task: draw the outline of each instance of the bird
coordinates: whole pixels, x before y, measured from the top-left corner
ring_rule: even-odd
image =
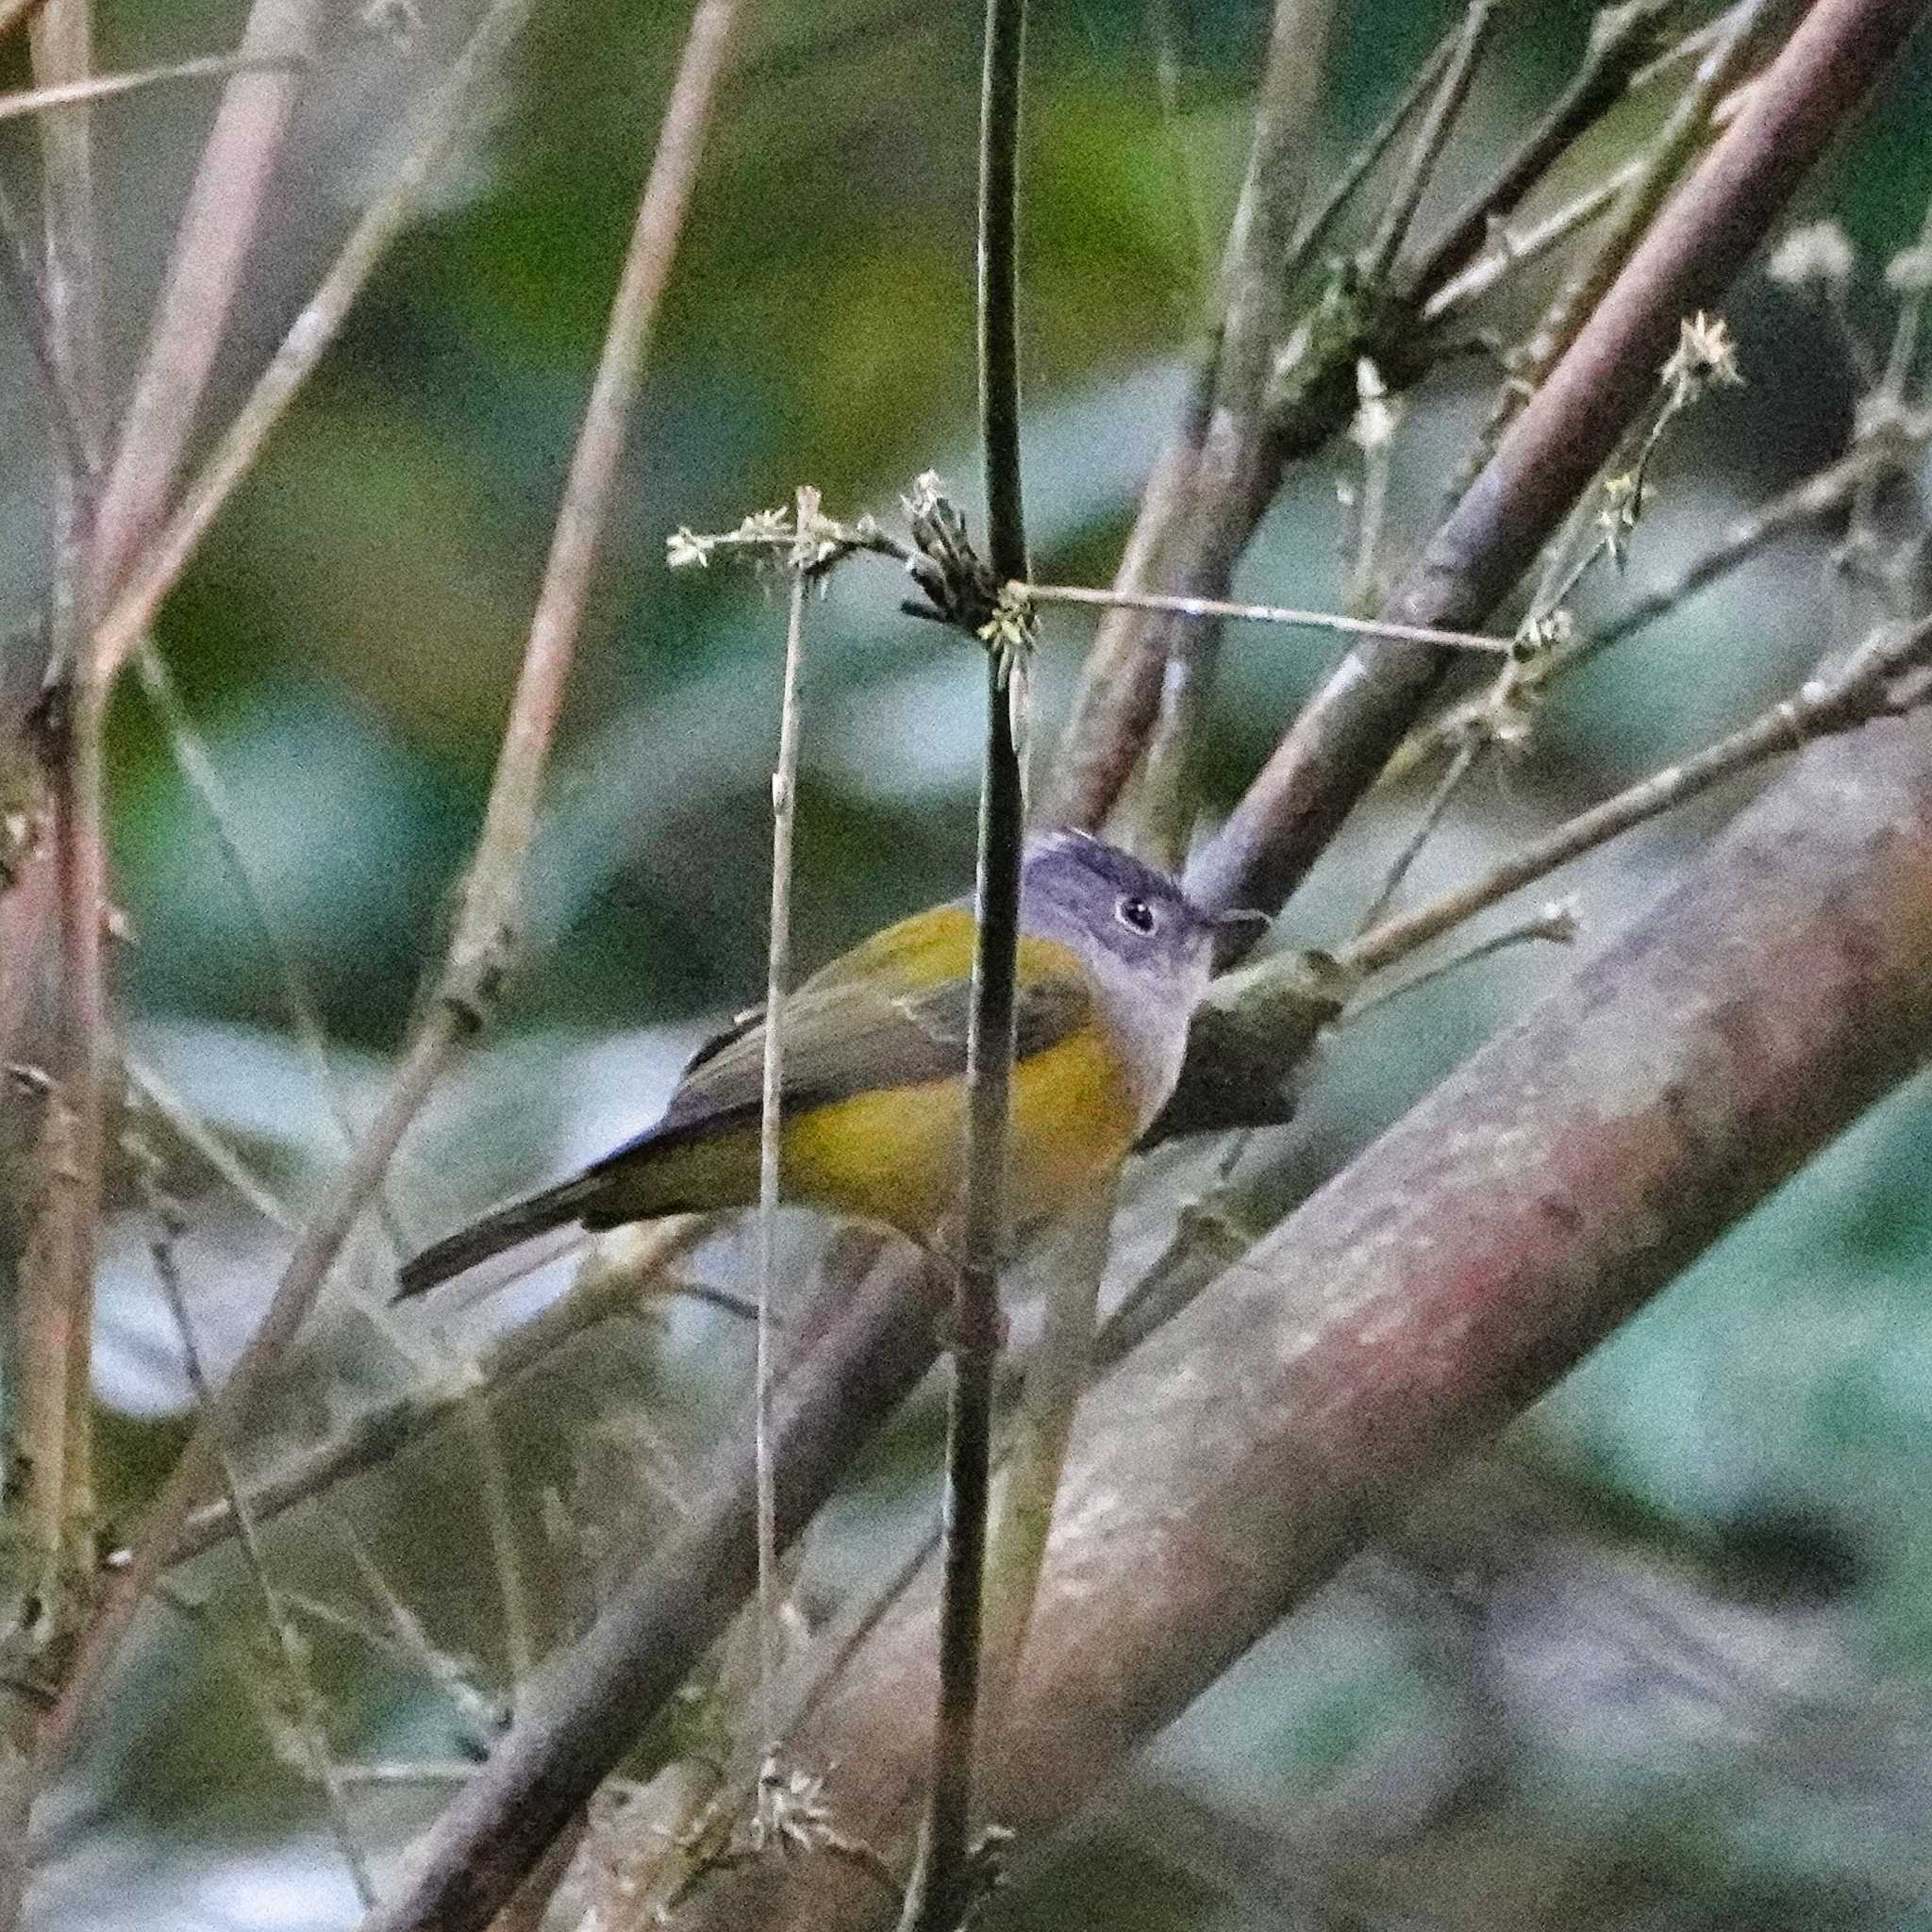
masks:
[[[1030,840],[1023,855],[1007,1196],[1008,1228],[1017,1238],[1056,1216],[1124,1157],[1164,1105],[1179,1076],[1191,1012],[1208,985],[1220,921],[1193,905],[1175,879],[1115,845],[1078,831],[1054,831]],[[965,1169],[967,1042],[975,923],[971,901],[959,898],[899,921],[823,967],[782,1002],[781,1198],[884,1224],[932,1249],[943,1246],[957,1222]],[[570,1224],[594,1232],[663,1216],[747,1206],[758,1201],[765,1013],[754,1008],[693,1054],[658,1122],[569,1178],[511,1202],[427,1247],[400,1269],[396,1300],[416,1296],[490,1257]]]

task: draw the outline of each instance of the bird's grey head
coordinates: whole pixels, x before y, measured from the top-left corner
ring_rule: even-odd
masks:
[[[1143,1107],[1158,1111],[1178,1076],[1190,1016],[1208,987],[1214,957],[1216,923],[1188,900],[1176,879],[1110,844],[1082,833],[1061,831],[1032,841],[1023,865],[1022,930],[1064,944],[1078,954],[1091,975],[1110,1029],[1144,1081]]]
[[[1058,831],[1031,841],[1023,872],[1022,924],[1026,932],[1076,944],[1076,950],[1101,972],[1113,960],[1149,980],[1205,980],[1214,942],[1214,924],[1187,899],[1177,880],[1117,847],[1081,832]]]

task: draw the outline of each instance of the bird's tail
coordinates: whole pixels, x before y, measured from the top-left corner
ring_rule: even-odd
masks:
[[[418,1295],[491,1257],[554,1228],[580,1220],[597,1189],[591,1175],[582,1175],[504,1207],[425,1249],[401,1267],[394,1302]]]

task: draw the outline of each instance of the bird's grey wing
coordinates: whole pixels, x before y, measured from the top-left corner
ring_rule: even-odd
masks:
[[[955,978],[934,989],[894,993],[873,985],[842,981],[803,991],[789,1000],[785,1010],[783,1103],[788,1111],[852,1097],[858,1092],[960,1076],[965,1069],[971,996],[968,982]],[[761,1103],[764,1039],[761,1008],[698,1051],[654,1136],[714,1125],[724,1118],[756,1112]],[[1083,985],[1070,977],[1042,974],[1021,990],[1016,999],[1016,1057],[1022,1059],[1044,1051],[1074,1033],[1087,1018],[1091,1003]]]

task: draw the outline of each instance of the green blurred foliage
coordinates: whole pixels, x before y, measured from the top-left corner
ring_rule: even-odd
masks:
[[[494,106],[433,208],[388,263],[162,613],[158,638],[227,794],[229,834],[266,886],[266,908],[326,1033],[323,1081],[295,1032],[275,948],[167,735],[131,689],[113,721],[116,890],[135,933],[120,958],[131,1041],[282,1192],[293,1212],[312,1203],[446,937],[448,908],[473,838],[684,9],[594,0],[542,6]],[[728,564],[674,575],[664,538],[786,501],[801,481],[833,508],[889,510],[915,473],[934,464],[975,502],[971,310],[977,25],[972,10],[869,0],[758,8],[724,107],[655,341],[532,871],[528,956],[498,1037],[441,1097],[402,1160],[251,1461],[337,1427],[345,1414],[442,1371],[442,1335],[399,1337],[370,1310],[405,1244],[648,1122],[706,1023],[761,983],[781,597]],[[1547,1465],[1588,1502],[1598,1547],[1716,1594],[1770,1594],[1746,1648],[1771,1650],[1829,1597],[1828,1668],[1793,1667],[1790,1702],[1924,1697],[1932,1571],[1932,1107],[1922,1080],[1798,1179],[1570,1380],[1537,1420]],[[1037,8],[1025,152],[1029,510],[1041,575],[1101,581],[1178,397],[1233,198],[1266,10],[1253,0]],[[1606,1740],[1612,1693],[1561,1725],[1559,1701],[1500,1665],[1478,1685],[1506,1716],[1513,1747],[1441,1810],[1393,1800],[1306,1882],[1339,1890],[1334,1924],[1895,1924],[1906,1881],[1925,1861],[1924,1829],[1875,1832],[1849,1779],[1807,1814],[1798,1770],[1755,1757],[1752,1739],[1700,1755],[1666,1714],[1654,1730]],[[1470,1682],[1455,1676],[1427,1611],[1343,1593],[1253,1657],[1001,1907],[1000,1924],[1265,1925],[1304,1819],[1465,1742]],[[340,1924],[352,1914],[310,1791],[270,1748],[275,1668],[249,1583],[224,1557],[189,1574],[193,1622],[156,1625],[52,1845],[45,1923],[74,1924]],[[808,642],[796,955],[810,966],[970,872],[980,666],[956,641],[897,612],[900,583],[883,565],[856,564],[815,609]],[[1837,633],[1824,537],[1768,558],[1632,641],[1565,691],[1530,751],[1465,791],[1410,888],[1420,897],[1542,824],[1695,744],[1790,685]],[[744,1339],[727,1317],[691,1307],[609,1331],[548,1365],[500,1407],[511,1535],[547,1640],[590,1613],[601,1563],[655,1530],[678,1475],[732,1412]],[[1830,325],[1812,308],[1748,276],[1728,311],[1749,376],[1674,433],[1627,575],[1585,591],[1587,623],[1707,543],[1729,516],[1803,474],[1843,438],[1857,391]],[[205,441],[302,302],[344,229],[381,141],[475,10],[426,0],[414,48],[350,22],[317,78]],[[1300,1121],[1257,1142],[1286,1205],[1324,1175],[1568,963],[1519,951],[1341,1033]],[[483,1529],[475,1442],[459,1431],[350,1491],[341,1514],[453,1672],[500,1691],[508,1623]],[[103,109],[101,194],[110,243],[108,349],[131,369],[208,96],[198,85]],[[1923,42],[1796,214],[1831,210],[1864,252],[1851,312],[1868,329],[1889,326],[1884,258],[1916,233],[1932,175],[1932,50]],[[181,1438],[178,1346],[158,1307],[132,1197],[122,1196],[106,1265],[101,1390],[114,1415],[106,1507],[125,1523]],[[391,1652],[336,1628],[311,1629],[342,1758],[450,1759],[468,1747],[460,1713]],[[1426,214],[1439,213],[1500,154],[1576,58],[1591,9],[1577,1],[1511,10]],[[857,1479],[808,1561],[808,1592],[828,1601],[874,1573],[924,1515],[936,1414],[917,1404]],[[1212,801],[1238,794],[1328,655],[1295,634],[1230,634],[1204,779]],[[1324,180],[1455,12],[1387,0],[1341,9],[1315,175]],[[1270,600],[1333,607],[1348,573],[1338,486],[1357,472],[1348,448],[1290,478],[1239,589]],[[196,1225],[181,1244],[217,1363],[232,1358],[285,1240],[241,1215],[203,1168],[177,1156]],[[1391,500],[1398,561],[1429,528],[1492,373],[1476,358],[1410,399]],[[1347,931],[1426,795],[1425,783],[1377,795],[1284,924],[1299,942]],[[1750,788],[1627,842],[1575,879],[1593,932],[1610,930]],[[45,565],[30,364],[8,356],[22,475],[3,497],[9,624],[30,624]],[[103,5],[104,50],[117,63],[229,45],[241,9],[231,0]],[[396,1635],[348,1553],[340,1521],[302,1518],[272,1540],[278,1566],[360,1622]],[[1091,626],[1057,616],[1039,668],[1048,745]],[[1633,107],[1567,161],[1551,198],[1619,159],[1654,109]],[[392,1849],[442,1796],[441,1786],[355,1800]],[[1594,1656],[1589,1623],[1551,1586],[1524,1624]],[[1887,1806],[1904,1802],[1916,1768],[1885,1768],[1842,1747]],[[1,129],[0,167],[18,192],[31,161],[23,129]],[[1156,86],[1155,24],[1172,24],[1174,112]],[[1158,1207],[1202,1185],[1200,1160],[1163,1167]],[[1540,1876],[1548,1915],[1507,1915]],[[1491,316],[1521,321],[1541,280]]]

